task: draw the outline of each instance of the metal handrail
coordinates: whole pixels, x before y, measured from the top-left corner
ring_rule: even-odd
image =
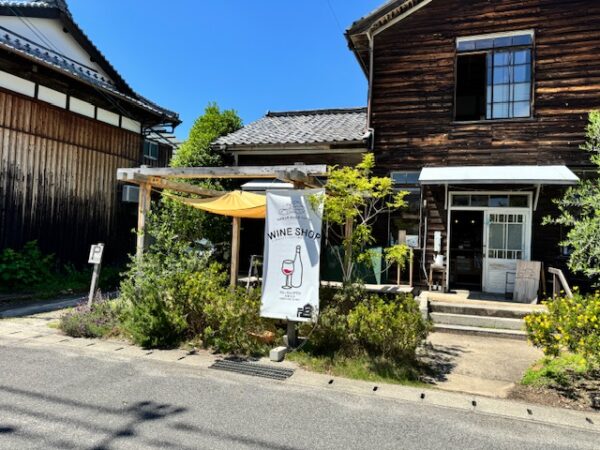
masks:
[[[550,267],[548,269],[548,273],[552,274],[553,280],[553,293],[552,297],[554,298],[560,294],[561,290],[564,291],[567,297],[572,298],[574,297],[562,270]],[[561,289],[559,287],[557,284],[557,278],[560,283]]]

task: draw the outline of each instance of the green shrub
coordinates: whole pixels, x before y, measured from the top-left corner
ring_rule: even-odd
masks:
[[[147,347],[174,347],[186,339],[202,338],[204,346],[211,347],[218,351],[248,354],[263,353],[267,348],[260,338],[266,330],[272,332],[274,327],[259,317],[260,297],[258,292],[229,288],[227,272],[220,263],[211,263],[209,255],[183,242],[168,229],[163,227],[157,231],[158,240],[145,252],[141,261],[134,258],[121,285],[121,295],[127,306],[124,316],[124,327],[135,343]]]
[[[416,302],[411,296],[403,296],[387,297],[367,294],[360,286],[347,287],[336,291],[322,290],[321,309],[317,326],[303,325],[302,332],[306,335],[310,334],[309,348],[312,353],[318,355],[334,355],[359,356],[366,353],[375,358],[381,357],[393,360],[414,358],[416,349],[422,340],[426,338],[429,328],[428,324],[423,320]]]
[[[124,315],[124,326],[134,342],[144,347],[172,347],[178,345],[185,337],[189,329],[185,314],[185,307],[188,302],[188,293],[186,288],[189,279],[204,268],[206,262],[195,253],[185,251],[179,247],[174,247],[173,253],[162,253],[159,249],[153,248],[146,252],[141,260],[133,259],[128,271],[121,285],[121,296],[127,306]]]
[[[9,289],[20,289],[39,285],[51,277],[54,264],[54,255],[44,255],[39,248],[36,241],[32,241],[25,244],[22,249],[18,251],[8,248],[3,250],[0,254],[0,286]]]
[[[348,327],[352,341],[372,355],[395,359],[406,358],[413,358],[418,345],[426,338],[428,331],[428,326],[422,319],[418,306],[412,296],[398,296],[390,301],[385,301],[382,297],[372,295],[356,306],[348,315]]]
[[[98,338],[118,334],[121,326],[120,319],[120,304],[115,301],[104,300],[94,303],[91,307],[84,303],[80,305],[63,315],[60,320],[59,327],[66,334],[73,337]]]
[[[559,297],[547,302],[548,311],[530,315],[525,318],[526,327],[530,341],[536,346],[542,348],[545,354],[549,356],[558,356],[565,350],[582,356],[592,365],[600,365],[600,292],[586,296],[581,294],[576,290],[573,298]]]
[[[253,290],[248,292],[244,289],[239,288],[235,289],[225,289],[218,295],[212,296],[204,305],[204,313],[207,326],[203,334],[205,346],[211,347],[219,352],[252,355],[265,354],[268,349],[268,341],[275,338],[276,334],[272,321],[268,321],[260,317],[260,290]]]

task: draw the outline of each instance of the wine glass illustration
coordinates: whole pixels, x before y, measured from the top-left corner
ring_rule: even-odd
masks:
[[[281,287],[284,289],[291,289],[292,287],[291,282],[292,276],[294,272],[294,261],[292,260],[287,259],[282,261],[282,272],[285,276],[286,278],[285,285]]]

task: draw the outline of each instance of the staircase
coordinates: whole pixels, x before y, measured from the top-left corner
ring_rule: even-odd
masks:
[[[525,340],[527,338],[524,325],[524,317],[535,311],[544,310],[544,306],[536,305],[515,304],[506,302],[472,300],[465,298],[452,298],[457,295],[428,293],[429,316],[433,322],[435,331],[440,332],[481,335],[485,336]]]

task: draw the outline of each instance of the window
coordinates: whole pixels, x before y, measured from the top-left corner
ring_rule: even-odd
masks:
[[[407,207],[390,213],[390,223],[388,244],[392,244],[397,238],[398,234],[398,230],[405,230],[408,235],[418,235],[419,231],[420,189],[418,182],[420,171],[396,171],[389,173],[394,183],[394,192],[404,191],[409,193],[405,198]]]
[[[522,259],[524,246],[524,230],[525,219],[523,214],[491,214],[490,217],[488,247],[488,255],[490,258],[507,259]]]
[[[456,98],[455,120],[462,121],[526,118],[531,117],[532,69],[532,55],[533,35],[532,31],[506,36],[496,37],[462,38],[457,40]]]
[[[144,144],[144,152],[143,154],[145,158],[151,159],[153,160],[157,160],[159,155],[159,147],[157,143],[149,141],[145,141]]]
[[[452,197],[451,203],[453,207],[492,207],[521,207],[525,208],[529,207],[529,196],[525,194],[494,194],[490,195],[472,194],[453,194]]]

